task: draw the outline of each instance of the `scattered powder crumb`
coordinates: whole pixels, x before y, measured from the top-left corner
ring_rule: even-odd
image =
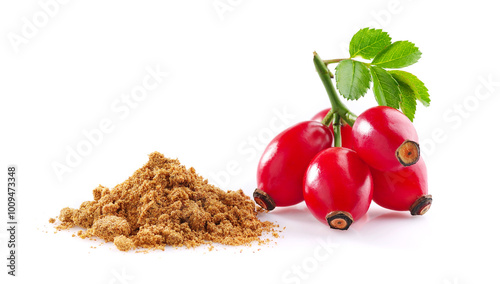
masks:
[[[51,224],[55,223],[56,220],[54,218],[50,218],[49,221],[49,223],[53,223]]]
[[[278,226],[268,221],[260,221],[256,215],[263,210],[256,209],[255,203],[241,191],[224,191],[210,184],[192,168],[187,169],[176,159],[165,158],[162,154],[155,152],[149,155],[149,161],[124,182],[110,189],[101,185],[93,190],[93,200],[83,202],[78,209],[62,208],[59,217],[60,223],[56,228],[60,230],[77,226],[87,229],[78,231],[77,235],[83,239],[99,237],[107,242],[113,242],[119,250],[126,251],[137,248],[154,249],[163,249],[167,246],[181,247],[179,246],[194,247],[204,244],[210,244],[209,251],[213,250],[212,242],[227,245],[249,245],[255,241],[261,245],[271,241],[260,237],[265,233],[271,233],[273,237],[278,237],[276,230]],[[48,222],[55,223],[52,217]]]

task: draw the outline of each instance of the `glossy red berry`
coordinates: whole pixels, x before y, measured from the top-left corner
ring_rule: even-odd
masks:
[[[352,130],[351,126],[350,126],[342,120],[341,121],[341,129],[342,147],[348,148],[350,149],[354,149],[353,141],[352,136]],[[328,108],[321,111],[314,116],[313,116],[312,120],[321,122],[330,110],[332,108]],[[334,133],[332,124],[329,124],[329,129]]]
[[[373,184],[370,169],[353,150],[341,147],[334,147],[325,150],[318,154],[311,162],[304,177],[304,198],[308,208],[317,219],[324,223],[328,224],[331,228],[344,230],[348,229],[352,222],[357,220],[365,214],[369,208],[372,198]]]
[[[324,125],[316,121],[306,121],[297,124],[285,130],[275,137],[269,144],[262,155],[258,165],[257,176],[257,188],[254,192],[253,196],[257,204],[267,210],[271,210],[278,206],[288,206],[296,204],[303,201],[302,187],[304,174],[310,162],[316,154],[332,145],[333,140],[333,136],[330,130]]]
[[[410,211],[412,215],[423,215],[428,211],[432,203],[432,196],[428,194],[427,170],[423,159],[421,159],[414,165],[392,172],[371,169],[374,187],[373,201],[384,208],[401,211]]]
[[[353,126],[352,133],[354,148],[359,155],[370,167],[383,171],[394,171],[414,164],[419,160],[420,152],[417,133],[411,121],[402,113],[394,108],[383,106],[378,106],[369,109],[362,113],[356,120]]]

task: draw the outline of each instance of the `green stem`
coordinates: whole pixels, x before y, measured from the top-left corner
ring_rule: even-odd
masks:
[[[333,112],[331,109],[325,116],[321,122],[323,124],[328,127],[332,122],[333,118]]]
[[[350,60],[358,62],[363,64],[369,68],[369,67],[373,65],[369,62],[364,62],[357,60],[352,59],[354,58],[343,58],[339,59],[332,59],[322,60],[325,65],[336,63],[340,63],[342,61],[346,60]]]
[[[348,60],[352,58],[342,58],[340,59],[333,59],[323,60],[323,63],[327,65],[330,64],[334,63],[338,63],[344,60]]]
[[[332,107],[332,112],[339,114],[341,118],[342,118],[351,126],[353,125],[357,117],[354,113],[353,113],[343,104],[335,90],[330,76],[331,72],[315,51],[314,54],[314,59],[313,59],[316,69],[325,88],[329,97]]]
[[[334,139],[334,147],[342,147],[341,127],[340,116],[340,115],[336,113],[334,114],[333,115],[333,121]]]

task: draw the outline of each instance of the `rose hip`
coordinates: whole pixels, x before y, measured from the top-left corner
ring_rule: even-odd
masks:
[[[258,165],[257,176],[257,184],[258,188],[254,191],[253,196],[257,204],[267,210],[272,210],[277,206],[288,206],[296,204],[304,200],[302,192],[303,178],[306,170],[310,162],[316,154],[332,145],[333,139],[332,132],[324,125],[316,121],[306,121],[297,124],[285,130],[275,137],[269,144],[262,155]]]
[[[418,143],[418,136],[414,127],[410,120],[402,113],[394,108],[383,106],[378,106],[369,109],[362,113],[356,120],[353,126],[352,133],[354,148],[361,158],[371,167],[381,171],[394,171],[402,168],[406,166],[410,166],[418,162],[420,155],[420,151]]]
[[[308,208],[317,219],[334,229],[347,230],[352,222],[357,220],[367,212],[372,199],[373,184],[369,167],[365,164],[353,150],[341,147],[333,147],[325,150],[319,153],[311,162],[304,177],[304,198]]]
[[[371,170],[374,186],[373,201],[382,207],[393,210],[404,211],[409,210],[412,215],[423,215],[428,211],[432,203],[432,196],[428,195],[427,172],[424,161],[421,157],[420,160],[413,166],[403,168],[394,172]]]
[[[353,141],[352,136],[352,130],[351,126],[350,126],[342,120],[341,121],[341,133],[342,147],[348,148],[350,149],[354,149]],[[332,108],[328,108],[321,111],[314,116],[313,116],[311,120],[317,121],[321,122],[323,119],[331,109]],[[329,129],[334,133],[332,124],[329,124]]]

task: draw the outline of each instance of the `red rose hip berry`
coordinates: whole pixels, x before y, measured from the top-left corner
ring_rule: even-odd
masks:
[[[275,137],[269,144],[262,155],[258,165],[257,176],[257,184],[258,188],[254,191],[253,196],[256,203],[267,210],[272,210],[277,206],[290,206],[298,203],[304,200],[302,192],[303,180],[304,174],[310,162],[316,154],[329,147],[331,147],[333,140],[332,132],[324,125],[316,121],[306,121],[297,124],[285,130]]]
[[[372,199],[373,185],[370,169],[353,150],[341,147],[333,147],[325,150],[318,154],[311,162],[304,177],[304,198],[308,208],[315,217],[322,222],[327,224],[334,229],[346,230],[355,221],[362,217],[367,211],[370,205]]]
[[[428,194],[427,172],[424,160],[422,158],[414,165],[393,172],[381,171],[371,169],[374,186],[373,201],[382,207],[393,210],[402,211],[409,210],[412,215],[423,215],[428,211],[432,203],[432,196]]]
[[[400,169],[406,166],[410,166],[418,162],[420,156],[420,152],[417,133],[411,121],[400,111],[390,107],[384,106],[378,106],[369,109],[362,113],[356,120],[353,126],[352,133],[354,148],[359,155],[370,167],[383,171],[392,171]]]
[[[352,128],[345,121],[341,120],[341,133],[342,147],[348,148],[350,149],[354,149],[353,141],[352,136]],[[321,122],[323,119],[331,109],[332,108],[328,108],[321,111],[314,116],[313,115],[312,120]],[[329,129],[334,133],[332,124],[329,124]]]

